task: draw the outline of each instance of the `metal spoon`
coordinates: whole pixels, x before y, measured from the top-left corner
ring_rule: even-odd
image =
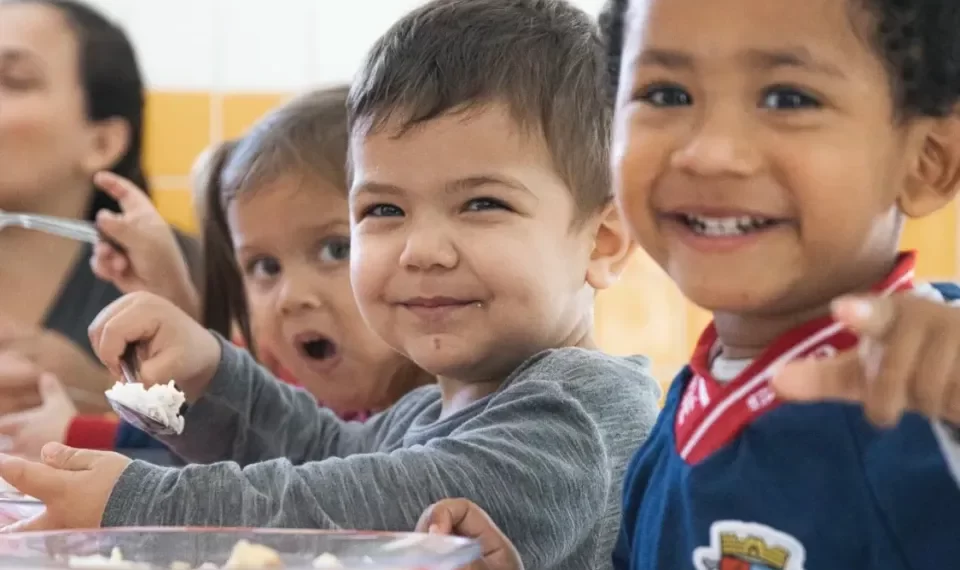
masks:
[[[108,401],[118,416],[128,423],[148,433],[160,435],[176,435],[176,431],[172,427],[161,422],[112,398],[107,396]],[[136,344],[129,344],[121,359],[121,369],[124,382],[128,384],[135,383],[140,383],[139,372],[139,361]]]
[[[9,212],[0,209],[0,230],[9,227],[17,227],[25,229],[39,231],[65,238],[92,244],[102,241],[108,243],[115,249],[121,252],[126,251],[121,245],[102,234],[92,222],[81,220],[36,214]]]

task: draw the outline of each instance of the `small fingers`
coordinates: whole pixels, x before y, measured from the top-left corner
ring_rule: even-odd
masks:
[[[123,272],[122,267],[118,269],[117,257],[122,257],[108,244],[104,242],[99,242],[94,245],[93,252],[90,259],[90,266],[95,275],[102,280],[113,282],[121,278]]]
[[[874,350],[881,351],[878,357],[880,361],[875,377],[866,379],[866,392],[863,404],[866,415],[875,424],[887,427],[896,425],[904,412],[908,409],[911,385],[919,379],[914,376],[926,335],[917,333],[919,329],[901,328],[890,335],[881,348],[878,344]]]
[[[926,348],[919,360],[924,363],[922,378],[917,378],[910,386],[908,391],[909,403],[910,408],[930,418],[942,418],[948,402],[947,393],[951,383],[960,371],[960,356],[952,345],[955,337],[945,334],[934,334],[926,344]]]
[[[834,318],[855,332],[876,339],[883,339],[894,327],[903,298],[886,296],[847,296],[836,299],[831,306]]]
[[[485,557],[492,554],[512,549],[510,542],[485,511],[471,501],[464,499],[445,499],[431,506],[420,519],[417,528],[436,534],[453,534],[477,540],[481,544]]]
[[[0,455],[0,477],[24,494],[35,497],[46,505],[60,497],[69,486],[69,472],[61,471],[46,465],[7,455]]]
[[[951,425],[960,427],[960,379],[953,377],[949,383],[945,386],[941,407],[941,418]]]
[[[862,366],[856,350],[849,350],[828,358],[810,358],[791,362],[784,366],[772,381],[772,386],[781,399],[796,402],[819,402],[834,401],[859,402],[863,396],[864,379]]]
[[[143,294],[133,293],[124,296],[110,304],[98,314],[88,329],[88,334],[93,350],[104,365],[117,376],[121,375],[120,360],[128,345],[138,342],[145,337],[149,337],[149,331],[138,307],[144,302]]]
[[[107,455],[107,452],[74,448],[55,442],[45,444],[41,450],[41,459],[46,465],[58,469],[70,471],[81,471],[93,468],[98,459]]]
[[[138,187],[131,181],[117,174],[107,171],[100,171],[92,178],[95,185],[119,203],[123,212],[134,212],[147,207],[153,209],[152,204],[144,191]]]
[[[436,503],[427,508],[421,516],[415,528],[415,532],[437,534],[449,534],[453,531],[453,526],[448,508],[441,503]]]

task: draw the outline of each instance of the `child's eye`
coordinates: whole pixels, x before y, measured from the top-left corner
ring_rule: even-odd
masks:
[[[349,259],[350,249],[350,242],[348,237],[342,236],[328,239],[321,243],[320,258],[323,263],[338,263]]]
[[[761,103],[762,107],[774,110],[787,110],[798,109],[817,108],[821,106],[820,102],[815,98],[796,88],[779,86],[768,89],[763,95]]]
[[[641,101],[655,107],[664,107],[687,106],[691,105],[693,101],[692,97],[686,90],[679,86],[675,85],[663,85],[661,84],[648,87],[641,90],[636,98]]]
[[[268,279],[273,278],[280,274],[282,268],[279,262],[276,258],[268,257],[262,257],[251,260],[245,267],[246,273],[254,278],[261,279]]]
[[[509,210],[510,208],[503,202],[499,200],[491,198],[477,198],[469,200],[465,205],[463,210],[468,211],[502,210]]]
[[[396,206],[389,204],[375,204],[364,210],[364,217],[401,217],[405,214],[402,209]]]

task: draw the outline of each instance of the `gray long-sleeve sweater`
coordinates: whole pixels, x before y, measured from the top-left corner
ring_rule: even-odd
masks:
[[[102,521],[103,526],[179,525],[318,528],[410,531],[426,507],[441,498],[466,497],[483,507],[514,541],[528,569],[607,570],[619,524],[622,475],[630,456],[645,439],[657,416],[659,389],[642,357],[621,358],[575,348],[548,350],[535,355],[518,368],[496,392],[441,420],[441,397],[437,386],[422,387],[408,394],[387,411],[363,423],[342,421],[329,411],[318,408],[309,394],[278,382],[243,351],[224,344],[222,360],[205,396],[188,410],[185,433],[165,440],[170,447],[190,461],[213,464],[171,468],[135,461],[125,470],[114,488]]]

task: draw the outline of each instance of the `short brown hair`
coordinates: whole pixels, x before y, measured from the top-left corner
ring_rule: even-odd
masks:
[[[464,111],[494,102],[504,102],[521,127],[542,133],[557,170],[572,191],[581,215],[591,213],[609,202],[611,187],[608,161],[613,102],[609,92],[605,54],[597,26],[590,16],[562,0],[435,0],[412,11],[391,27],[373,46],[349,93],[348,108],[350,129],[377,130],[390,121],[401,119],[401,131],[449,112]]]
[[[333,88],[313,91],[294,99],[265,116],[234,144],[224,145],[211,157],[205,192],[206,214],[203,224],[203,233],[205,268],[204,274],[202,319],[203,325],[227,336],[235,323],[248,348],[256,353],[241,271],[237,265],[226,214],[227,206],[241,194],[257,190],[290,173],[323,180],[347,193],[348,177],[346,166],[347,152],[346,85]]]

